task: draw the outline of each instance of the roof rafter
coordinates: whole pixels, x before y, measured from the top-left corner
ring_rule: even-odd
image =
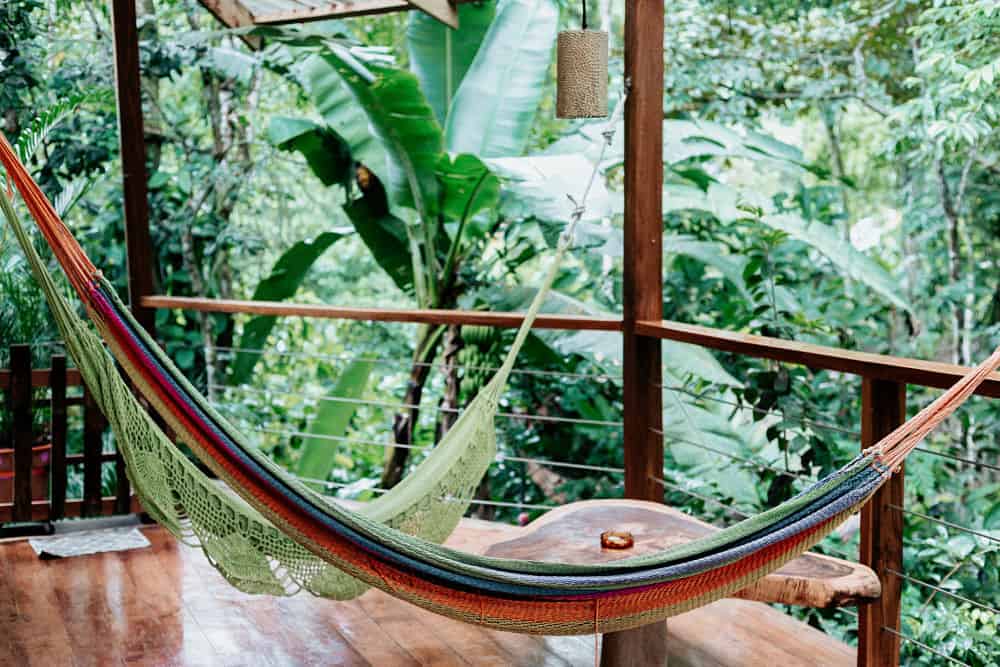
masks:
[[[475,0],[342,0],[325,2],[317,0],[199,0],[217,19],[230,28],[238,28],[259,25],[274,25],[315,21],[328,19],[388,13],[418,9],[454,28],[458,27],[456,4]],[[244,38],[252,46],[259,46],[259,37]]]

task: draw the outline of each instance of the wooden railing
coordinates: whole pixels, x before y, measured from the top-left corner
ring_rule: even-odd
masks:
[[[861,448],[871,446],[905,421],[907,385],[946,389],[970,370],[956,365],[854,351],[661,320],[638,320],[627,328],[623,319],[549,315],[539,319],[539,328],[622,332],[627,340],[630,332],[643,342],[640,351],[647,369],[659,361],[647,355],[656,340],[670,340],[759,359],[766,359],[852,375],[861,378]],[[880,601],[860,607],[858,665],[898,665],[900,650],[901,579],[893,573],[902,571],[903,534],[904,474],[902,470],[863,508],[860,527],[861,537],[859,560],[879,574],[883,592]],[[481,324],[514,328],[524,319],[522,314],[466,311],[402,310],[317,306],[287,303],[267,303],[153,296],[143,299],[144,308],[188,308],[201,311],[434,324]],[[626,438],[624,456],[626,479],[631,471],[637,485],[645,482],[650,465],[649,438]],[[1000,374],[995,374],[980,386],[976,394],[1000,398]],[[659,409],[659,402],[636,406],[626,403],[625,424],[629,423],[630,411]],[[659,395],[648,383],[635,389],[647,395]],[[659,423],[660,414],[650,416],[641,423]],[[629,635],[616,641],[634,644],[635,636]],[[662,449],[657,458],[662,465]]]
[[[4,489],[13,488],[10,497],[0,497],[0,535],[23,535],[50,532],[52,521],[73,517],[88,517],[135,512],[139,507],[133,500],[123,460],[118,453],[103,453],[103,436],[106,420],[82,382],[79,371],[67,367],[65,355],[52,355],[49,369],[32,369],[32,349],[25,345],[10,346],[10,368],[0,370],[0,391],[4,395],[3,409],[9,417],[6,441],[0,443],[0,457],[10,469],[2,471]],[[67,453],[71,410],[82,410],[82,453]],[[67,485],[70,468],[82,465],[83,495],[78,498],[67,498]],[[115,465],[117,484],[114,495],[105,498],[102,493],[102,468],[106,465]],[[36,413],[48,411],[43,428],[36,429]],[[80,391],[71,396],[68,388],[80,387]],[[46,396],[39,396],[44,388]]]

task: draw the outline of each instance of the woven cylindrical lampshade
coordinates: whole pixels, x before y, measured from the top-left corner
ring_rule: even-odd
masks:
[[[559,32],[557,52],[557,118],[599,118],[608,116],[608,32],[594,30],[574,30]]]

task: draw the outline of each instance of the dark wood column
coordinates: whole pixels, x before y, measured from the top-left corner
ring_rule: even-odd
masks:
[[[859,607],[859,616],[857,664],[861,667],[890,667],[900,665],[900,638],[885,628],[900,632],[901,592],[901,581],[893,572],[902,572],[903,542],[903,515],[898,509],[904,504],[904,472],[902,468],[884,485],[862,509],[860,528],[861,539],[859,561],[873,569],[878,576],[882,586],[880,600]],[[862,447],[871,447],[906,420],[906,384],[865,377],[862,386]]]
[[[653,479],[662,477],[663,457],[661,367],[661,340],[638,334],[635,324],[641,320],[660,320],[662,316],[662,207],[663,159],[662,153],[664,4],[657,0],[626,0],[625,69],[631,88],[625,114],[625,191],[623,313],[624,323],[624,353],[623,376],[624,402],[624,455],[626,496],[637,499],[663,501],[663,488]],[[602,650],[602,664],[609,667],[662,667],[667,662],[667,632],[665,623],[657,623],[633,630],[605,635]]]
[[[154,257],[150,235],[147,190],[146,158],[141,91],[139,45],[136,8],[134,0],[112,0],[117,104],[118,110],[120,146],[123,175],[123,190],[129,296],[132,311],[139,322],[150,334],[155,334],[155,311],[141,305],[142,298],[154,294]]]

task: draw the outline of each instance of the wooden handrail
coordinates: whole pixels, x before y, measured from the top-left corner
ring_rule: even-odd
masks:
[[[659,321],[641,321],[636,324],[636,331],[642,335],[692,344],[721,351],[803,365],[811,368],[843,372],[867,378],[929,387],[944,388],[950,387],[971,369],[959,365],[855,351],[801,342],[792,341],[663,320]],[[995,373],[980,386],[976,394],[1000,399],[1000,374]]]
[[[226,300],[189,297],[149,296],[142,299],[143,307],[162,309],[180,309],[207,312],[238,313],[279,316],[295,316],[315,318],[450,325],[478,325],[511,328],[519,327],[525,315],[520,313],[450,310],[359,308],[277,302]],[[547,314],[541,314],[535,322],[535,328],[546,329],[614,331],[622,331],[622,318],[611,317]]]
[[[51,369],[34,369],[31,374],[32,388],[38,388],[49,387],[51,384]],[[66,370],[66,386],[79,386],[83,384],[82,378],[78,369],[72,368]],[[7,369],[0,369],[0,390],[5,390],[9,388],[10,384],[11,372]]]

